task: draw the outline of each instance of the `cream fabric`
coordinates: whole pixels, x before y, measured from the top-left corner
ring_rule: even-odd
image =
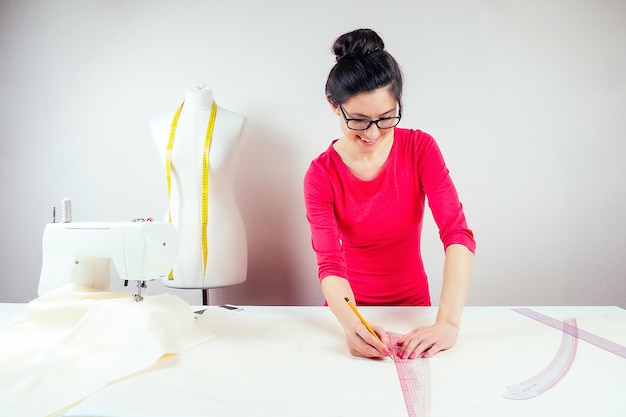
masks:
[[[135,302],[129,292],[102,292],[86,287],[68,286],[33,300],[16,319],[0,331],[0,410],[6,416],[39,416],[58,415],[106,385],[148,369],[165,355],[179,353],[208,340],[213,336],[195,320],[191,307],[179,298],[168,294],[144,297],[143,302]]]

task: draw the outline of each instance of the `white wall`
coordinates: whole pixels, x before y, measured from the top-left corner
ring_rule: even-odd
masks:
[[[87,1],[1,0],[0,5],[0,197],[0,302],[25,302],[35,297],[41,262],[41,234],[53,208],[66,196],[72,199],[75,221],[113,221],[144,217],[162,218],[167,207],[164,171],[149,132],[148,119],[176,108],[188,87],[200,82],[210,85],[220,106],[248,116],[236,191],[249,237],[249,275],[245,285],[211,291],[211,301],[245,304],[317,304],[322,303],[302,200],[301,181],[310,160],[322,152],[341,131],[324,98],[324,82],[334,60],[329,48],[337,35],[361,26],[377,29],[406,72],[404,126],[422,128],[435,136],[443,151],[479,244],[468,305],[604,304],[626,306],[624,235],[626,231],[626,47],[626,1],[612,0],[307,1]],[[443,254],[432,220],[428,216],[424,233],[424,255],[435,302],[438,298]],[[170,291],[196,304],[202,299],[199,291]],[[149,293],[167,291],[160,283],[151,283]]]

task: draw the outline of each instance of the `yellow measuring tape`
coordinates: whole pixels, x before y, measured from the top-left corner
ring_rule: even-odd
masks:
[[[209,154],[213,131],[215,123],[217,108],[215,101],[213,101],[209,120],[205,136],[203,151],[202,186],[202,203],[201,226],[201,239],[203,259],[203,273],[206,274],[206,269],[208,254],[207,226],[208,222],[208,192],[209,170]],[[172,153],[176,130],[180,113],[184,105],[184,101],[176,111],[173,119],[166,149],[166,170],[168,193],[168,203],[170,202],[171,191]],[[170,271],[169,280],[174,280],[173,271]],[[169,221],[172,222],[171,213],[169,210]]]

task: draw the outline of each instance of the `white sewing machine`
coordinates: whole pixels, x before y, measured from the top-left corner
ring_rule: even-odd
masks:
[[[169,274],[178,253],[179,245],[178,232],[173,224],[166,222],[145,222],[94,223],[50,223],[46,225],[43,236],[43,261],[38,290],[38,294],[42,295],[69,283],[91,287],[106,291],[110,291],[110,263],[113,262],[121,279],[137,281],[137,292],[134,296],[136,302],[143,300],[141,293],[142,288],[146,288],[146,281],[160,278]]]

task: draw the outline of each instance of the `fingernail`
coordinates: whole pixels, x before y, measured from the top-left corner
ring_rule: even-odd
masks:
[[[409,355],[409,359],[414,359],[416,357],[416,353],[414,352]]]
[[[421,357],[424,358],[428,358],[429,356],[430,355],[426,352],[424,353],[423,353]]]
[[[384,352],[388,357],[391,353],[392,355],[392,353],[391,349],[388,348],[384,350]]]
[[[400,357],[402,359],[406,358],[405,357],[405,352],[401,351],[400,350],[397,354],[399,358]]]

